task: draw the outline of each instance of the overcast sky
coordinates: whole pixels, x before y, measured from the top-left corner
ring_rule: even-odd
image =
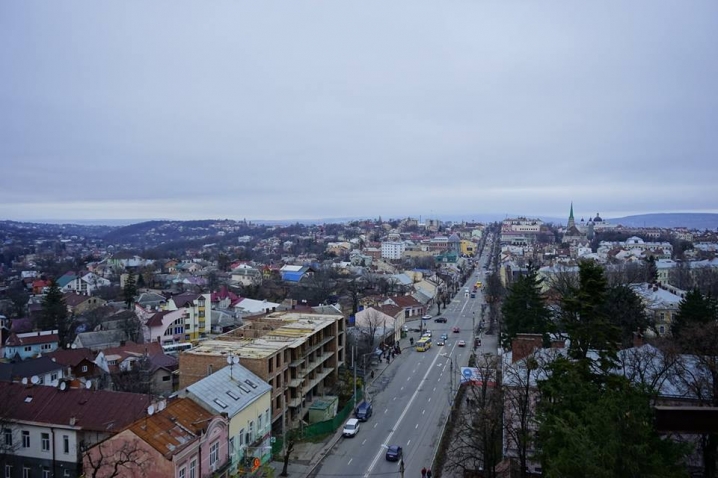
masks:
[[[718,1],[463,1],[134,1],[45,1],[0,1],[0,219],[244,218],[265,219],[463,215],[468,219],[487,213],[566,216],[573,200],[577,215],[613,217],[642,212],[718,212]]]

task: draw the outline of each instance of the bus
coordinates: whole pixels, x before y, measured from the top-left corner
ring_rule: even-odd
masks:
[[[416,346],[416,350],[420,352],[422,352],[428,350],[431,346],[431,337],[425,336],[424,336],[417,342]]]
[[[481,281],[477,281],[475,285],[476,288],[479,289],[482,287],[482,283]]]
[[[191,349],[193,347],[192,343],[186,342],[176,343],[166,344],[162,345],[163,351],[164,349],[165,354],[176,355],[183,351]]]

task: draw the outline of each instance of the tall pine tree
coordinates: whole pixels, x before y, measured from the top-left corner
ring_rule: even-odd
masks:
[[[548,335],[551,325],[551,314],[545,303],[541,293],[541,281],[534,266],[529,264],[527,274],[520,276],[510,288],[502,306],[502,342],[505,348],[510,347],[511,341],[520,333],[543,334],[544,342],[548,342]]]
[[[124,301],[127,309],[131,309],[135,301],[135,297],[137,294],[137,289],[135,277],[132,271],[130,271],[126,280],[123,291]]]
[[[39,324],[37,324],[41,330],[57,330],[59,338],[59,346],[65,348],[72,338],[73,319],[69,316],[66,304],[62,293],[56,280],[52,279],[47,293],[42,302],[42,307]]]

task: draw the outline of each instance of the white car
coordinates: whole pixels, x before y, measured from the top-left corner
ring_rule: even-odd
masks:
[[[359,420],[355,418],[352,418],[348,420],[343,429],[343,436],[348,438],[353,437],[358,433],[360,426]]]

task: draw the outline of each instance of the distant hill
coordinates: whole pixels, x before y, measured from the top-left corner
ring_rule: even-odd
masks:
[[[607,219],[610,223],[633,227],[651,227],[666,228],[685,227],[691,229],[705,230],[706,229],[715,230],[718,226],[718,214],[714,213],[658,213],[656,214],[646,214]]]

